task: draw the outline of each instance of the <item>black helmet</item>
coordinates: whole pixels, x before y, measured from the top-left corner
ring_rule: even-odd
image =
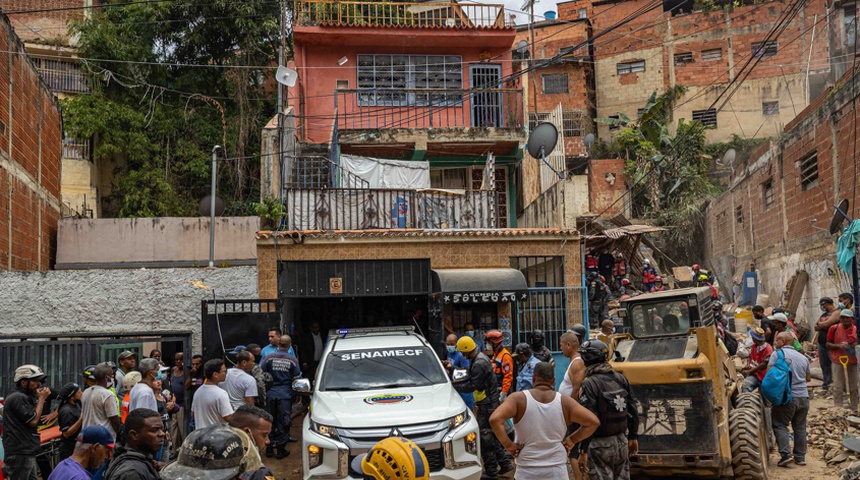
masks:
[[[723,304],[719,301],[717,300],[712,303],[712,310],[722,310],[723,306]]]
[[[578,336],[584,339],[587,333],[587,330],[585,326],[581,324],[577,324],[572,327],[571,331],[575,333]]]
[[[591,340],[584,343],[583,344],[580,349],[580,355],[586,367],[597,364],[606,362],[609,354],[609,350],[606,344],[599,340]]]
[[[515,349],[515,353],[517,356],[522,355],[526,355],[531,356],[532,354],[531,346],[527,343],[522,342],[516,345]]]
[[[83,374],[84,378],[89,379],[95,381],[94,372],[95,368],[96,370],[96,365],[89,365],[84,369]]]
[[[538,337],[542,340],[544,338],[544,334],[542,330],[540,329],[534,329],[531,334],[530,338],[533,343]]]
[[[195,430],[185,439],[179,453],[177,461],[165,467],[160,476],[163,480],[230,480],[236,478],[246,470],[247,465],[242,437],[228,425],[218,424],[201,429]]]

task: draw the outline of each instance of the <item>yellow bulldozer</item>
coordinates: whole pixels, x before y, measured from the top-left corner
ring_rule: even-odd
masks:
[[[622,326],[610,341],[610,362],[615,370],[625,375],[638,402],[640,419],[639,453],[631,459],[631,475],[652,477],[673,476],[692,476],[746,480],[764,480],[768,479],[769,414],[759,393],[740,393],[741,382],[732,360],[721,341],[715,326],[710,287],[680,289],[640,295],[623,301],[618,311]]]

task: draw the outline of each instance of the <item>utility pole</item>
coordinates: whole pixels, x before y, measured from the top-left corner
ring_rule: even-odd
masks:
[[[275,156],[278,167],[278,190],[277,195],[281,202],[285,201],[283,197],[285,176],[284,168],[284,145],[285,141],[284,126],[284,85],[279,81],[277,85],[278,104],[277,108],[278,122],[278,151]],[[278,57],[278,63],[279,67],[285,65],[286,35],[286,0],[279,0],[279,31],[280,37]]]
[[[218,154],[221,150],[221,146],[217,145],[213,147],[212,154],[212,164],[210,206],[210,236],[209,267],[214,268],[215,224],[216,196],[217,166],[217,158]]]

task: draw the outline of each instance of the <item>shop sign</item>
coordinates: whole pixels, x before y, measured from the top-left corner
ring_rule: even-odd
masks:
[[[500,292],[462,293],[446,293],[444,296],[444,303],[449,304],[466,304],[489,303],[499,303],[497,302],[509,303],[527,300],[528,292]]]
[[[334,295],[338,295],[343,294],[343,281],[341,277],[330,278],[330,294]]]

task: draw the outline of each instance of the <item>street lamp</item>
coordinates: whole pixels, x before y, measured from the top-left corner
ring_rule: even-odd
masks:
[[[215,223],[216,199],[217,162],[218,153],[222,150],[221,146],[217,145],[212,148],[212,165],[211,184],[210,207],[210,231],[209,266],[210,268],[214,268]]]

